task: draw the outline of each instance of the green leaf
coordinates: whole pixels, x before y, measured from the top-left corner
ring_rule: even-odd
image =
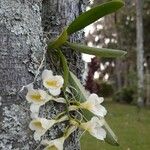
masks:
[[[66,45],[70,46],[73,50],[78,51],[82,53],[84,53],[94,55],[101,57],[113,58],[120,57],[126,54],[126,52],[121,50],[117,50],[104,48],[100,48],[90,47],[80,44],[73,43],[67,42],[66,41]]]
[[[105,141],[110,144],[115,146],[119,146],[119,144],[117,138],[117,137],[109,126],[105,120],[104,128],[106,131],[107,132]]]
[[[48,49],[55,48],[57,48],[64,44],[66,42],[68,38],[67,30],[65,28],[58,38],[53,41],[49,43],[48,44]]]
[[[81,84],[79,79],[70,71],[69,76],[69,84],[75,88],[78,92],[78,100],[81,102],[83,102],[87,100],[87,95],[85,90],[82,84]],[[113,132],[109,126],[105,120],[105,122],[104,127],[107,133],[107,135],[105,139],[106,142],[112,145],[117,146],[119,145],[117,141],[117,137],[116,136]],[[93,118],[93,114],[90,112],[86,110],[82,110],[83,113],[85,117],[89,120],[91,119],[92,116]]]
[[[78,31],[84,28],[90,24],[96,21],[100,18],[105,16],[116,11],[121,8],[124,4],[123,1],[119,0],[112,0],[112,1],[102,4],[94,8],[93,8],[90,10],[83,13],[72,22],[69,26],[67,30],[67,32],[69,35]]]
[[[73,75],[75,74],[70,71],[69,74],[69,84],[76,89],[78,93],[74,93],[76,95],[77,94],[77,97],[76,97],[78,101],[83,102],[87,100],[87,95],[85,90],[83,86],[80,82],[80,80],[75,76],[77,75]]]
[[[63,64],[61,64],[63,69],[63,76],[64,80],[63,91],[65,91],[67,86],[68,86],[69,70],[66,58],[65,57],[60,49],[58,49],[59,55],[61,59],[61,63]]]

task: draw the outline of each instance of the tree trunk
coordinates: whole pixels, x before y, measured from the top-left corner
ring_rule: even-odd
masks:
[[[146,86],[145,88],[146,90],[145,89],[146,93],[145,91],[146,95],[146,105],[149,106],[150,106],[150,73],[148,67],[146,67],[145,79],[146,81],[145,82],[145,86]]]
[[[146,105],[149,105],[150,107],[150,57],[149,54],[146,58],[147,65],[146,70],[146,86],[147,84],[146,91]]]
[[[0,117],[1,124],[0,131],[0,149],[5,150],[33,150],[37,147],[38,143],[35,142],[33,138],[33,132],[29,129],[28,125],[31,120],[30,116],[29,107],[24,97],[24,91],[21,95],[21,99],[18,93],[22,86],[26,85],[32,82],[39,66],[42,60],[42,56],[44,51],[45,43],[43,31],[42,26],[44,29],[44,33],[49,31],[50,39],[57,36],[65,25],[66,25],[77,16],[78,16],[85,4],[82,0],[75,1],[73,0],[7,0],[0,0],[0,68],[0,114],[2,114]],[[81,65],[81,54],[73,53],[69,50],[65,50],[65,53],[69,60],[71,60],[70,66],[73,71],[81,78],[83,64]],[[64,106],[53,106],[56,104],[50,103],[51,105],[46,106],[42,108],[40,115],[50,118],[54,117]],[[80,148],[76,132],[65,143],[64,147],[68,150],[76,150]],[[53,139],[61,134],[60,131],[61,127],[57,127],[56,131],[53,129],[48,133],[50,139]],[[70,39],[73,41],[80,41],[82,37],[82,32],[78,33],[80,34],[76,34]],[[50,65],[52,70],[53,68],[50,61],[46,65],[46,66]],[[48,114],[44,113],[47,109]]]
[[[120,90],[122,87],[122,83],[121,76],[122,70],[120,69],[122,64],[121,65],[121,61],[122,60],[118,59],[116,61],[116,76],[117,86],[117,90]]]
[[[142,18],[143,14],[142,15],[143,10],[142,12],[143,6],[143,1],[141,0],[136,0],[136,8],[137,20],[136,25],[137,35],[136,39],[137,37],[137,68],[138,84],[138,105],[143,105],[144,100],[143,98],[144,84],[144,80],[143,65],[143,52],[144,54],[143,45],[143,16]]]
[[[86,4],[83,0],[78,0],[77,1],[71,0],[43,0],[42,6],[42,24],[44,29],[44,33],[48,34],[49,41],[50,40],[52,40],[58,36],[67,25],[81,13],[83,12]],[[71,70],[81,79],[82,73],[84,66],[83,61],[81,61],[81,56],[80,54],[65,48],[64,50],[65,52],[66,57],[67,57],[70,63],[69,64]],[[83,31],[81,31],[77,34],[75,34],[69,39],[73,42],[79,42],[82,40],[83,36]],[[88,1],[86,0],[84,0],[84,1]]]

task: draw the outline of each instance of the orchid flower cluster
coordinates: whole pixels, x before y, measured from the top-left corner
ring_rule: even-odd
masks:
[[[104,140],[106,136],[106,132],[104,128],[103,127],[105,121],[103,119],[107,112],[106,109],[100,104],[105,100],[101,97],[99,97],[95,94],[91,94],[87,99],[87,101],[81,103],[76,101],[75,103],[71,103],[62,93],[63,83],[64,85],[64,80],[62,76],[58,75],[53,75],[53,72],[50,70],[44,70],[42,74],[42,79],[44,90],[42,89],[35,89],[33,88],[33,84],[31,84],[27,87],[28,91],[26,95],[26,100],[31,104],[30,107],[32,121],[29,123],[29,127],[33,132],[34,130],[34,140],[39,141],[41,141],[41,144],[47,146],[43,149],[46,150],[54,149],[59,150],[63,150],[63,144],[66,138],[73,132],[78,128],[80,128],[90,133],[91,135],[100,140]],[[44,105],[49,101],[53,100],[52,101],[59,103],[64,103],[67,107],[66,113],[63,112],[61,113],[65,115],[60,115],[61,117],[49,120],[45,118],[40,118],[39,115],[40,107]],[[54,124],[62,122],[68,120],[69,124],[70,124],[63,136],[57,139],[51,140],[52,141],[46,140],[47,139],[42,140],[42,136],[46,133],[46,131],[50,129]],[[80,112],[84,109],[85,109],[89,111],[95,115],[90,119],[92,120],[86,121],[83,119],[78,119],[69,114],[73,111]]]
[[[93,23],[104,16],[116,11],[125,5],[122,0],[113,0],[108,2],[101,4],[85,12],[80,15],[67,26],[66,26],[62,32],[57,38],[52,41],[49,41],[47,47],[46,51],[51,59],[58,58],[59,64],[58,62],[59,71],[62,72],[63,77],[60,75],[54,75],[51,70],[44,70],[42,74],[43,89],[34,89],[33,84],[27,86],[28,91],[26,97],[27,101],[31,104],[30,106],[31,116],[32,120],[29,125],[29,128],[34,131],[34,139],[41,142],[39,143],[46,146],[43,150],[63,150],[63,146],[64,142],[70,135],[73,132],[78,128],[80,128],[87,132],[96,138],[100,140],[104,140],[108,143],[117,146],[118,144],[117,138],[107,123],[104,118],[107,112],[105,108],[100,104],[105,100],[101,97],[99,97],[93,93],[87,96],[85,89],[75,75],[70,71],[67,60],[61,49],[61,48],[66,47],[70,48],[74,51],[77,51],[81,53],[85,53],[91,55],[95,55],[98,57],[111,58],[115,58],[124,56],[127,52],[120,50],[101,48],[89,47],[85,45],[73,42],[73,43],[68,40],[71,35],[75,33]],[[44,105],[50,101],[54,101],[58,103],[62,103],[66,106],[66,110],[62,112],[52,119],[41,118],[39,114],[40,114],[40,107]],[[57,123],[65,122],[64,121],[68,123],[65,129],[62,137],[50,141],[43,138],[43,137],[50,128]],[[41,64],[38,70],[40,70],[42,65]],[[88,115],[87,115],[86,111],[88,109]],[[89,118],[89,114],[93,116]],[[52,64],[57,68],[57,65]],[[43,63],[44,58],[41,62]],[[45,59],[45,52],[44,54]]]

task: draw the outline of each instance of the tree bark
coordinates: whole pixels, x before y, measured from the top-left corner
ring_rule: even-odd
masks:
[[[146,93],[145,91],[146,99],[146,103],[144,103],[148,106],[150,106],[150,73],[148,69],[148,67],[146,67],[145,80],[146,80],[145,83],[146,88],[145,86],[146,91],[145,89]]]
[[[142,12],[143,8],[143,1],[141,0],[136,0],[136,12],[137,16],[136,20],[137,19],[136,23],[137,37],[136,36],[137,42],[137,68],[138,84],[138,105],[143,105],[144,100],[143,96],[144,88],[144,79],[143,64],[144,59],[143,56],[144,51],[143,48],[143,16]]]
[[[48,37],[50,41],[57,37],[68,24],[78,16],[79,16],[79,14],[83,12],[87,3],[88,0],[76,0],[78,1],[70,0],[43,0],[42,6],[42,23],[45,35],[46,34],[48,34]],[[69,62],[70,69],[81,79],[82,73],[84,66],[83,60],[82,62],[80,53],[77,53],[69,49],[65,48],[64,51],[67,58]],[[79,42],[82,40],[83,36],[83,31],[79,31],[78,33],[71,36],[70,41],[75,42]]]
[[[0,149],[5,150],[33,150],[37,147],[38,143],[35,142],[33,138],[33,133],[28,126],[30,121],[31,121],[29,109],[29,105],[26,101],[24,97],[24,91],[19,97],[19,92],[22,86],[26,85],[32,82],[39,66],[42,60],[42,56],[44,51],[45,44],[44,40],[43,27],[45,32],[50,32],[50,37],[49,35],[50,40],[58,35],[64,26],[66,25],[83,11],[85,3],[83,0],[42,0],[0,0],[0,68],[0,114],[2,114],[0,117],[1,124],[0,131]],[[73,71],[81,78],[83,63],[80,67],[81,61],[81,55],[76,53],[72,53],[71,50],[63,50],[70,61],[71,61],[70,66]],[[54,107],[55,103],[50,103],[46,106],[42,107],[41,114],[39,115],[49,118],[53,117],[65,107],[63,106],[58,106]],[[76,150],[80,148],[76,132],[65,143],[64,147],[68,150]],[[47,133],[50,139],[54,139],[61,134],[61,130],[62,126],[53,129]],[[71,37],[71,41],[80,41],[82,38],[82,32]],[[46,66],[50,65],[53,70],[50,60],[46,65]],[[45,113],[47,109],[48,114]]]
[[[146,70],[146,105],[150,106],[150,56],[147,56],[146,61],[147,65]]]

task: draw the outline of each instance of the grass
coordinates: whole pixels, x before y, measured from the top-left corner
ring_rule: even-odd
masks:
[[[101,141],[99,141],[87,133],[81,138],[81,149],[84,150],[150,150],[150,110],[143,108],[139,113],[136,106],[121,104],[114,103],[110,102],[109,102],[105,104],[106,109],[107,107],[108,113],[106,119],[110,126],[118,137],[120,146],[117,147],[113,146]]]

